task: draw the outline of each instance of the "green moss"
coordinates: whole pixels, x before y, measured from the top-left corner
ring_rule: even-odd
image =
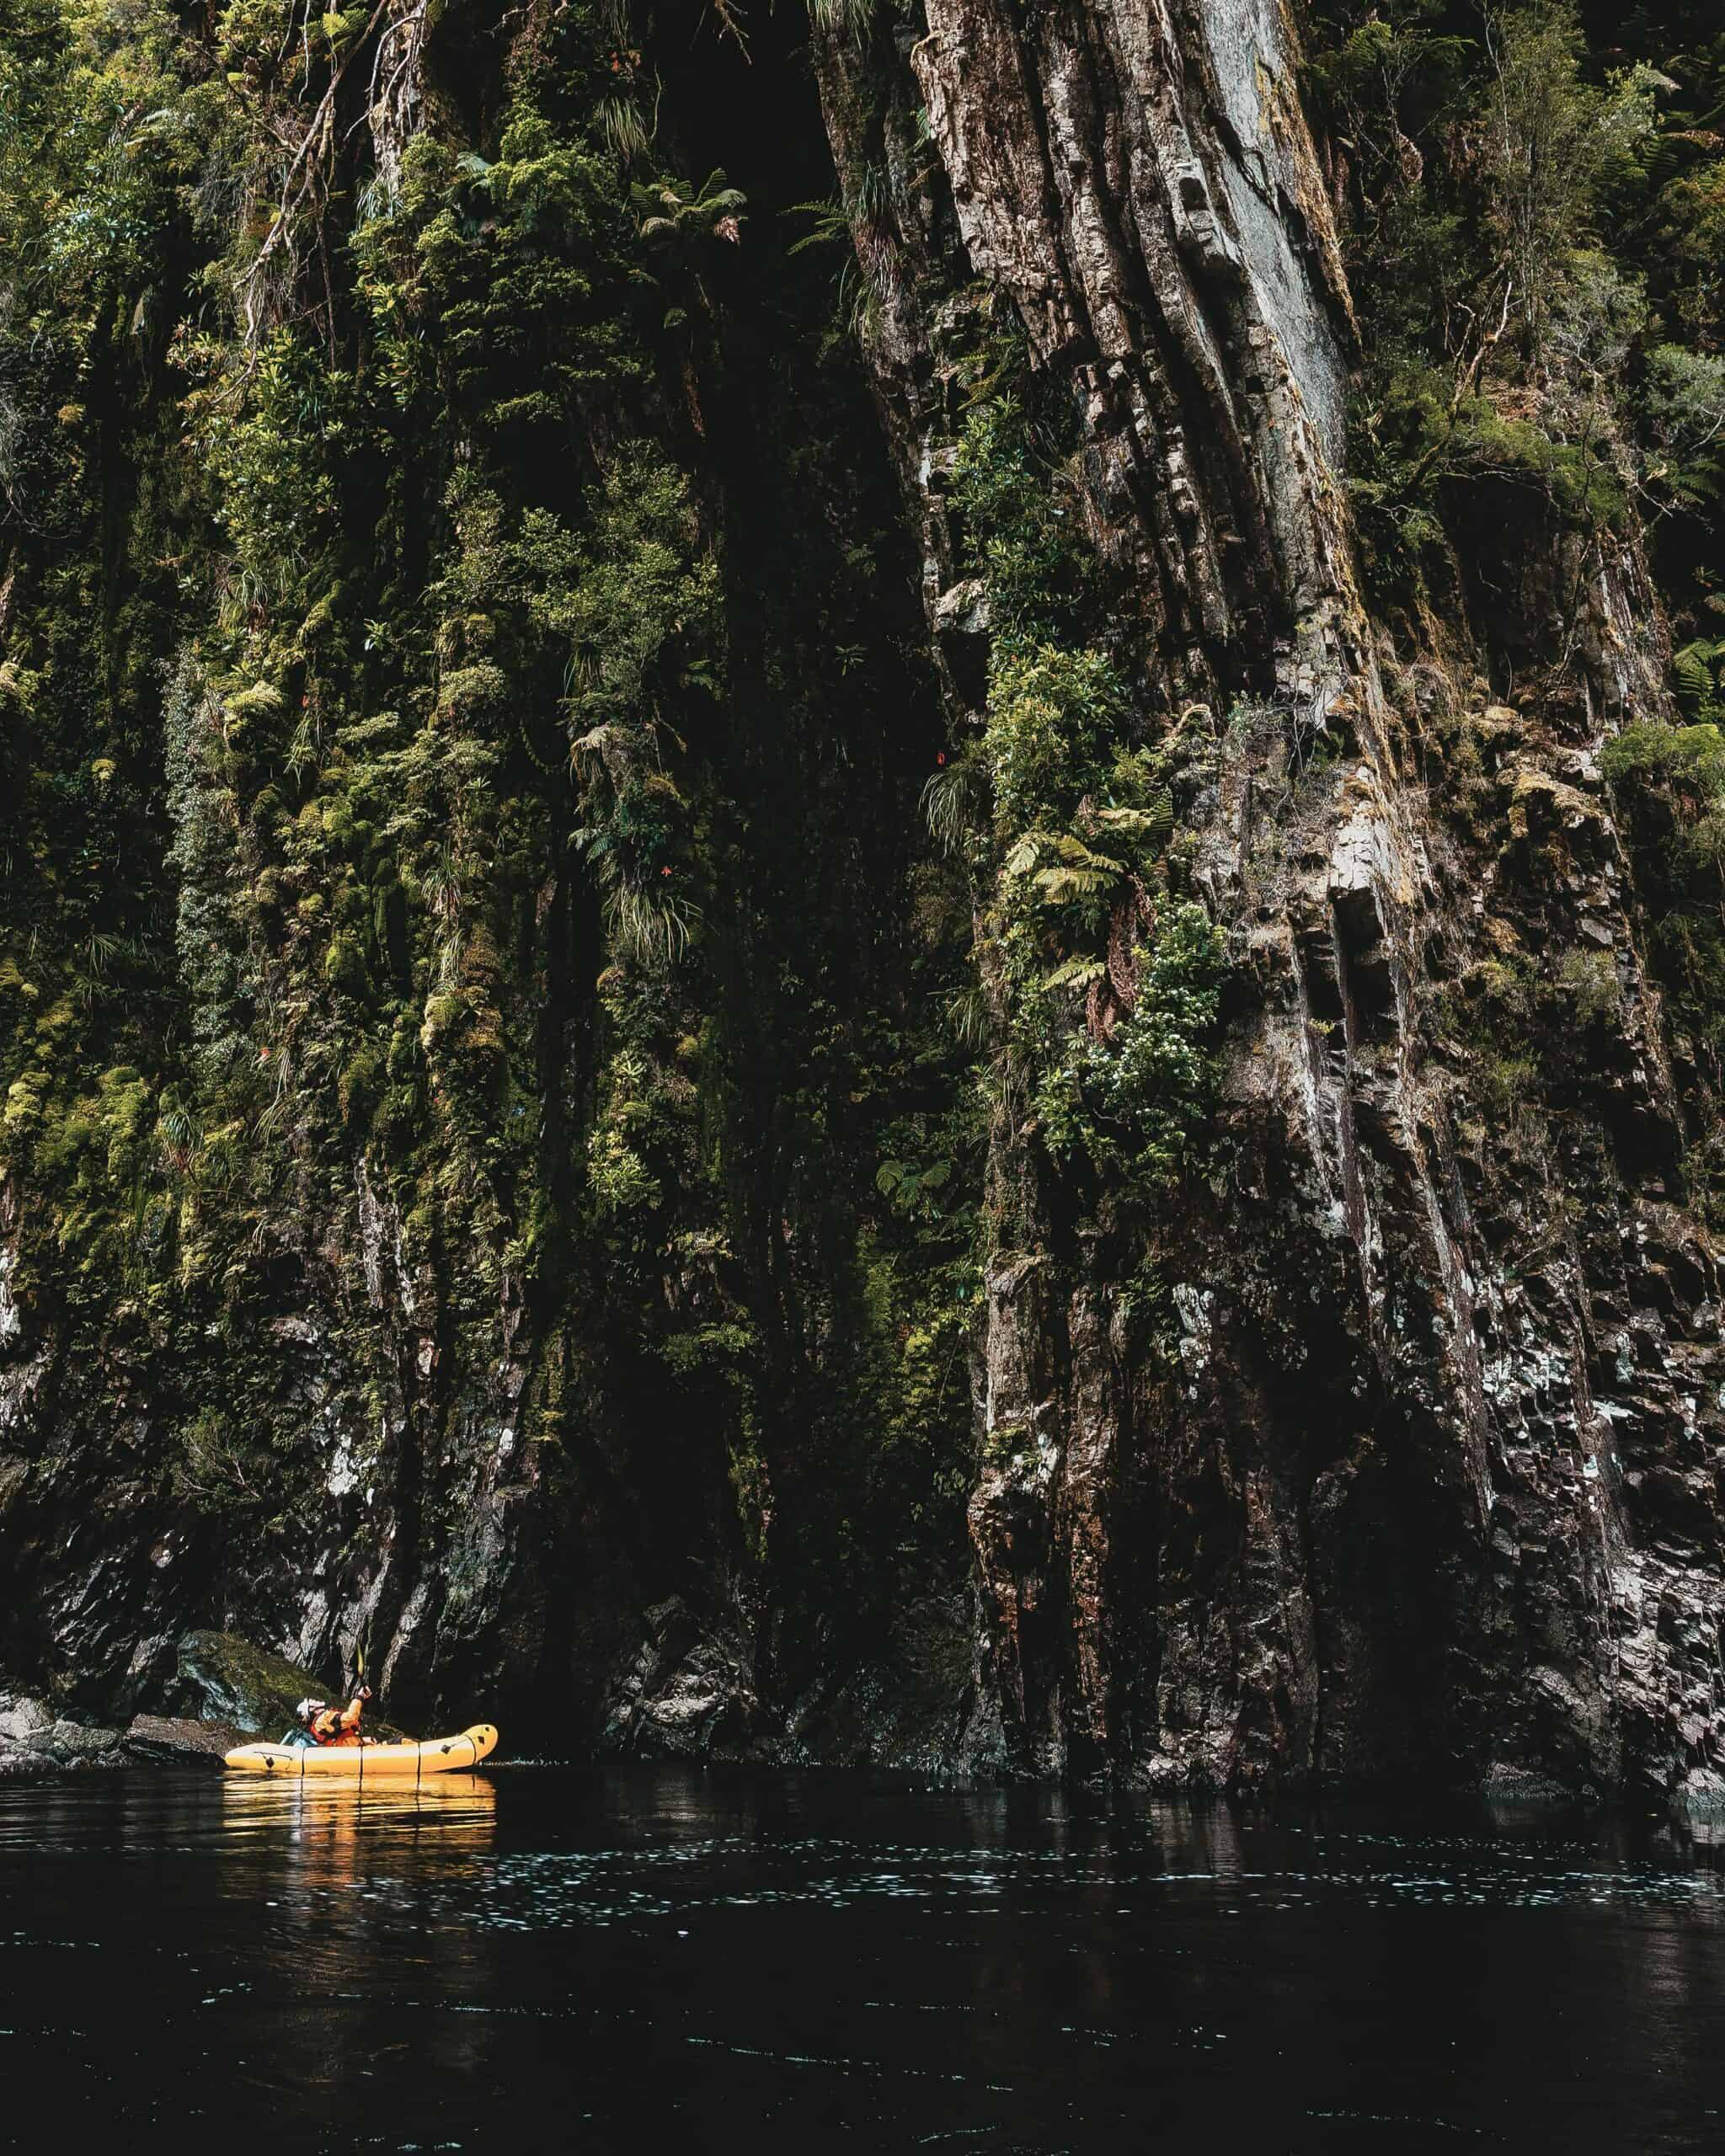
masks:
[[[369,978],[364,948],[358,937],[340,931],[331,938],[323,962],[323,974],[331,985],[347,995],[359,1000],[368,993]]]
[[[992,625],[988,708],[981,748],[991,782],[998,858],[992,924],[1010,999],[1009,1035],[1018,1070],[1036,1102],[1033,1128],[1055,1162],[1082,1158],[1152,1190],[1190,1162],[1213,1102],[1216,1070],[1211,1049],[1224,969],[1220,937],[1191,902],[1172,910],[1146,950],[1137,947],[1156,910],[1150,894],[1170,884],[1173,815],[1156,748],[1133,736],[1142,725],[1114,658],[1081,638],[1099,622],[1101,600],[1096,574],[1063,510],[1060,471],[1049,453],[1058,429],[1029,420],[1027,393],[985,397],[966,421],[954,473],[974,565],[985,573]],[[962,797],[956,780],[942,796],[938,814]],[[1009,352],[995,363],[1010,372],[1016,362]],[[1127,974],[1145,976],[1141,995]]]
[[[1712,723],[1679,726],[1639,721],[1605,744],[1601,762],[1626,812],[1657,915],[1656,953],[1687,1022],[1715,1044],[1725,1043],[1725,934],[1721,926],[1722,899],[1725,899],[1725,734]]]

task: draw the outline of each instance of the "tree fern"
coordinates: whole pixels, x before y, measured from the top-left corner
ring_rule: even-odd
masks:
[[[665,180],[651,184],[638,182],[631,189],[631,200],[639,221],[639,231],[644,238],[680,240],[697,232],[711,236],[728,222],[734,228],[722,236],[733,237],[748,200],[744,192],[729,185],[722,169],[715,168],[698,189],[687,180]]]
[[[954,1163],[949,1156],[935,1158],[920,1169],[910,1163],[893,1158],[883,1161],[876,1174],[876,1187],[900,1212],[911,1213],[932,1193],[944,1186],[950,1178]]]

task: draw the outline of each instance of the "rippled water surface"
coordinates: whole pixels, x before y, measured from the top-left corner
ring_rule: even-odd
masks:
[[[8,2089],[48,2091],[73,2146],[94,2126],[193,2145],[231,2129],[254,2146],[622,2150],[791,2149],[1420,2151],[1475,2147],[1598,2152],[1725,2151],[1725,1877],[1706,1851],[1578,1814],[1479,1814],[1418,1826],[1343,1808],[1264,1815],[1014,1791],[954,1794],[849,1776],[512,1769],[393,1796],[147,1770],[46,1786],[0,1785],[0,2067]]]

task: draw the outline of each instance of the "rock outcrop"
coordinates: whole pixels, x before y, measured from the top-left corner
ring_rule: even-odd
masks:
[[[173,1679],[157,1684],[153,1693],[171,1711],[135,1713],[123,1731],[57,1715],[46,1701],[0,1692],[0,1774],[45,1775],[136,1761],[219,1764],[226,1752],[246,1742],[275,1740],[295,1725],[296,1704],[307,1696],[323,1697],[334,1689],[320,1684],[310,1671],[256,1647],[236,1636],[205,1630],[190,1631],[173,1643]],[[403,1732],[379,1716],[366,1723],[374,1735],[398,1738]]]
[[[220,1768],[227,1752],[249,1741],[255,1741],[256,1732],[241,1730],[233,1724],[192,1717],[140,1715],[134,1717],[124,1733],[124,1748],[128,1757],[139,1761],[164,1764],[191,1764]]]
[[[19,1693],[0,1690],[0,1779],[37,1780],[64,1773],[80,1773],[124,1764],[121,1733],[117,1730],[58,1715],[47,1702]]]
[[[1197,838],[1195,877],[1240,968],[1226,1060],[1223,1162],[1209,1187],[1187,1188],[1160,1239],[1172,1334],[1157,1353],[1128,1322],[1116,1251],[1076,1248],[1043,1203],[1018,1211],[989,1271],[970,1531],[979,1604],[975,1671],[958,1755],[1008,1770],[1108,1771],[1162,1786],[1436,1774],[1451,1780],[1714,1789],[1724,1741],[1720,1281],[1712,1235],[1675,1198],[1687,1118],[1714,1113],[1674,1086],[1630,862],[1600,768],[1601,744],[1627,723],[1669,716],[1664,632],[1633,539],[1551,562],[1581,595],[1565,664],[1521,622],[1528,682],[1504,707],[1465,648],[1398,650],[1361,603],[1345,500],[1343,414],[1352,314],[1285,10],[1251,1],[1044,11],[935,0],[907,59],[940,163],[931,174],[907,70],[833,35],[821,46],[821,82],[840,169],[856,184],[868,143],[884,138],[897,188],[857,242],[879,306],[866,339],[925,551],[929,624],[939,648],[975,602],[959,582],[946,491],[956,424],[949,324],[976,285],[1010,293],[1039,363],[1071,382],[1091,533],[1140,609],[1175,724],[1177,805]],[[1022,1133],[996,1124],[1000,1187],[1023,1191]],[[1571,983],[1535,1020],[1525,984],[1539,971]],[[1480,1046],[1508,983],[1503,1044]]]

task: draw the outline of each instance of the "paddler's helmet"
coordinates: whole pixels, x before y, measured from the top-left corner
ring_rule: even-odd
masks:
[[[325,1710],[326,1703],[321,1700],[308,1698],[301,1700],[296,1707],[296,1713],[298,1720],[303,1725],[308,1726],[315,1716]]]

